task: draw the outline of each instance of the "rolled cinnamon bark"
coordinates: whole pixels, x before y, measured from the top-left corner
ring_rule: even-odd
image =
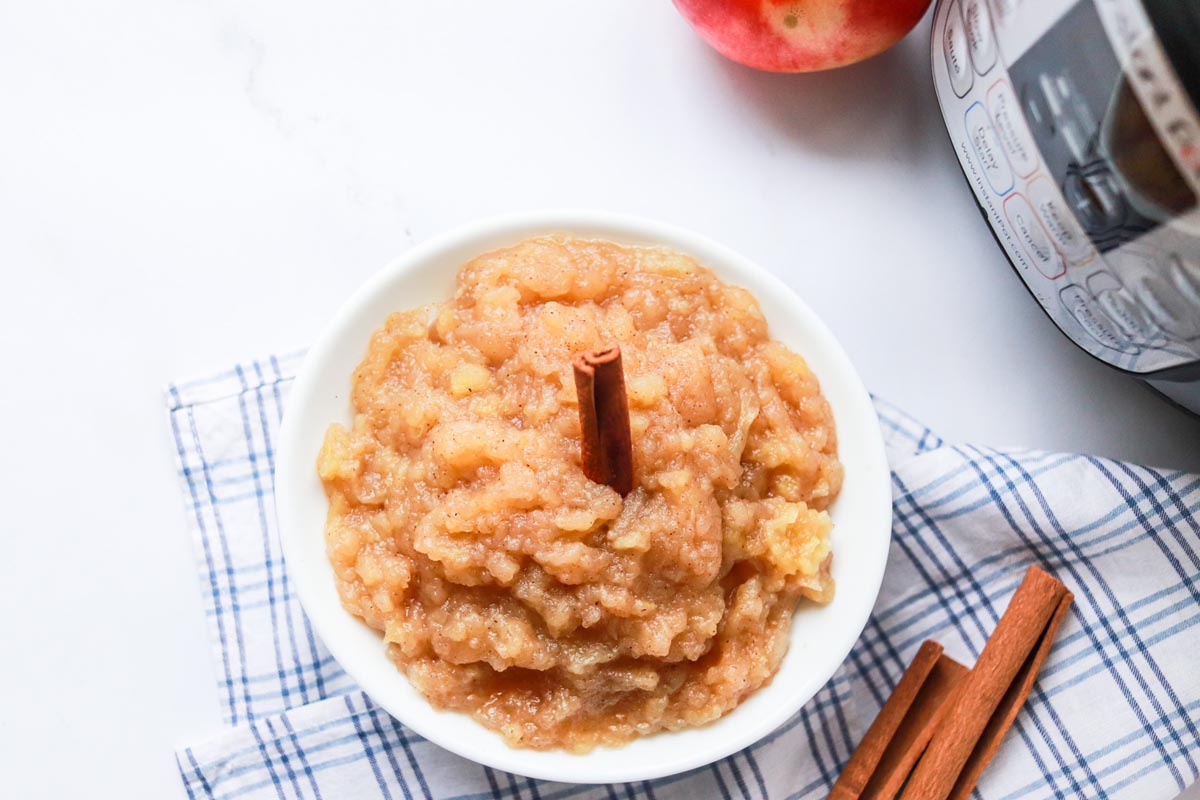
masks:
[[[971,794],[983,771],[997,751],[1004,737],[1024,703],[1050,650],[1057,632],[1073,600],[1073,594],[1068,592],[1060,601],[1034,652],[1024,664],[997,709],[993,714],[961,772],[949,797],[953,800],[966,800]]]
[[[623,496],[632,491],[633,479],[632,448],[627,396],[624,381],[620,347],[616,345],[605,349],[579,353],[572,360],[578,399],[582,438],[581,443],[582,467],[588,478],[594,482],[607,484]]]
[[[941,722],[916,766],[902,796],[907,800],[938,800],[969,795],[983,769],[990,760],[1025,698],[1072,598],[1063,584],[1037,567],[1031,567],[980,655],[975,666],[958,687]]]
[[[968,671],[963,665],[943,654],[943,646],[928,639],[921,647],[843,770],[830,795],[830,800],[890,800],[896,796],[926,746],[941,718],[941,714],[951,693]]]

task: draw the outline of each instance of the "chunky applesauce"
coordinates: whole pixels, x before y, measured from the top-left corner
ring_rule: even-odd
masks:
[[[557,236],[533,239],[480,256],[461,268],[451,300],[388,316],[352,377],[353,425],[330,425],[319,455],[319,473],[328,495],[327,548],[344,608],[382,633],[392,660],[436,707],[467,712],[517,746],[579,751],[713,721],[770,680],[787,648],[792,611],[803,598],[823,604],[832,598],[829,507],[843,480],[831,411],[804,359],[771,338],[755,300],[746,290],[725,284],[690,257],[668,250]],[[621,345],[633,443],[634,484],[626,497],[585,477],[580,465],[580,423],[572,371],[572,354],[611,343]]]

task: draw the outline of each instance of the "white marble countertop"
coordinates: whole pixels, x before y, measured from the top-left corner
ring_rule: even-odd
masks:
[[[1200,424],[1069,345],[1028,297],[976,212],[942,127],[930,82],[927,21],[895,50],[856,67],[810,76],[763,75],[726,63],[700,43],[666,0],[609,0],[605,3],[348,0],[340,4],[158,0],[44,0],[0,5],[0,343],[5,557],[0,562],[5,657],[0,663],[0,769],[8,797],[178,797],[172,747],[218,729],[217,699],[159,390],[169,380],[221,368],[236,359],[303,346],[363,278],[415,241],[481,215],[540,207],[595,207],[653,216],[705,232],[760,261],[800,292],[841,338],[870,387],[955,439],[1083,451],[1200,471]]]

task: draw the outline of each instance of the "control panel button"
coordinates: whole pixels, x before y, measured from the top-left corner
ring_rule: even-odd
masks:
[[[1134,296],[1146,310],[1153,322],[1174,338],[1181,341],[1200,337],[1200,314],[1196,314],[1196,307],[1173,287],[1154,277],[1144,277],[1133,289]]]
[[[979,75],[984,75],[995,65],[997,58],[997,47],[989,13],[984,0],[964,0],[963,15],[967,37],[975,70]]]
[[[966,132],[974,150],[977,161],[993,191],[999,195],[1004,195],[1013,188],[1014,180],[1011,168],[1002,150],[996,133],[981,102],[977,101],[967,109],[965,116]]]
[[[1089,275],[1086,281],[1086,288],[1106,315],[1113,321],[1131,338],[1145,342],[1162,338],[1161,333],[1149,320],[1146,314],[1126,292],[1122,283],[1111,271],[1099,269]]]
[[[1087,277],[1086,286],[1089,292],[1094,296],[1098,297],[1105,292],[1122,290],[1124,287],[1120,280],[1108,270],[1101,269],[1094,272]]]
[[[1080,325],[1087,334],[1107,348],[1121,352],[1130,353],[1137,353],[1140,349],[1131,343],[1124,335],[1094,303],[1093,298],[1083,288],[1071,283],[1060,292],[1060,301],[1064,307]]]
[[[1053,184],[1046,177],[1040,177],[1029,183],[1028,189],[1030,201],[1052,239],[1070,262],[1078,264],[1089,260],[1093,255],[1092,247],[1072,213],[1066,206]]]
[[[1006,80],[1000,80],[989,89],[987,95],[987,109],[998,137],[1014,169],[1019,176],[1026,177],[1032,174],[1038,166],[1037,148],[1027,126],[1018,100],[1010,83]]]
[[[1013,193],[1004,202],[1004,212],[1016,238],[1021,242],[1023,250],[1041,274],[1050,279],[1061,277],[1067,269],[1061,255],[1055,248],[1049,236],[1027,199],[1019,193]]]
[[[961,15],[959,0],[954,0],[948,9],[943,36],[943,48],[947,70],[952,89],[958,97],[964,97],[973,85],[974,75],[970,57],[966,31]]]
[[[1200,263],[1194,262],[1186,262],[1177,254],[1171,254],[1168,260],[1168,275],[1170,280],[1175,286],[1194,306],[1194,314],[1200,317]]]
[[[1096,295],[1097,303],[1107,316],[1116,323],[1129,337],[1143,341],[1150,341],[1160,337],[1159,333],[1148,320],[1140,308],[1121,291],[1109,290]]]

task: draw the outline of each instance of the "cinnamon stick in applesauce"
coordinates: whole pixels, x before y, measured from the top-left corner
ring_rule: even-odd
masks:
[[[627,398],[619,344],[605,349],[578,353],[572,361],[577,392],[582,436],[581,443],[582,467],[588,478],[594,482],[607,484],[624,497],[633,489],[632,447]]]
[[[892,800],[900,790],[942,718],[942,713],[953,690],[967,673],[967,668],[944,654],[942,644],[927,639],[923,644],[860,743],[832,789],[829,800]]]
[[[906,800],[939,800],[968,797],[1023,703],[1073,597],[1063,584],[1037,567],[1031,567],[985,646],[972,670],[959,684],[938,727],[914,770],[902,796]]]

